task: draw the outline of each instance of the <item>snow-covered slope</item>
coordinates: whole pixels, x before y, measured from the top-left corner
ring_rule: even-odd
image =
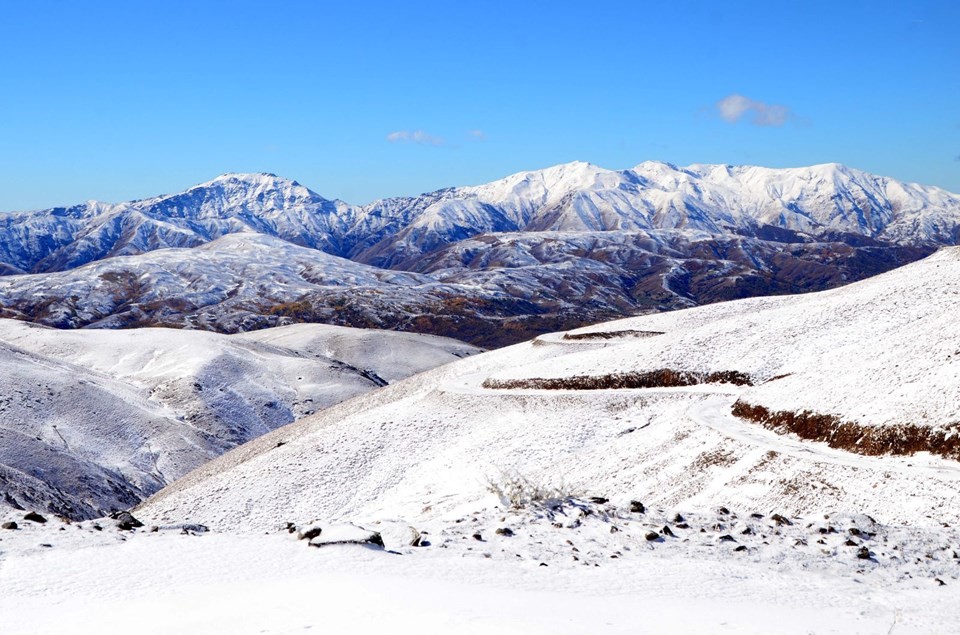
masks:
[[[960,398],[960,335],[953,317],[960,308],[960,252],[947,248],[935,256],[864,282],[817,294],[740,301],[608,323],[566,335],[557,334],[448,365],[347,402],[247,444],[197,470],[148,500],[137,512],[156,521],[203,522],[218,527],[266,528],[310,518],[363,521],[389,517],[425,522],[489,505],[488,484],[518,472],[535,484],[553,485],[607,498],[625,508],[631,499],[684,510],[726,505],[768,513],[809,514],[840,510],[866,513],[883,522],[931,525],[960,521],[960,454],[955,447]],[[797,415],[794,419],[754,420],[732,415],[736,404]],[[803,425],[803,413],[840,433],[818,441],[804,437],[817,428]],[[915,435],[928,446],[903,448],[896,442],[900,434]]]
[[[602,285],[618,275],[598,264],[577,270],[572,263],[562,262],[515,275],[487,276],[468,271],[466,275],[423,275],[375,268],[261,234],[243,233],[229,235],[194,249],[163,249],[136,256],[110,258],[64,272],[0,277],[0,316],[65,328],[91,327],[108,328],[160,326],[196,328],[232,333],[299,322],[321,322],[368,328],[385,328],[423,333],[453,333],[480,345],[523,339],[526,332],[536,333],[582,324],[586,314],[608,319],[632,304],[620,284]]]
[[[49,510],[72,517],[90,517],[117,508],[125,508],[211,458],[257,436],[339,402],[398,379],[477,352],[475,348],[450,339],[406,334],[380,333],[317,325],[296,325],[243,338],[206,332],[153,329],[61,331],[9,320],[0,320],[0,356],[5,371],[0,378],[0,480],[6,503]]]

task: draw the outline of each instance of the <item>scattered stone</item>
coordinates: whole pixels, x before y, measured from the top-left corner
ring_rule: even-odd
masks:
[[[38,513],[31,511],[24,515],[23,519],[29,521],[42,524],[47,522],[47,519]]]
[[[117,521],[117,528],[124,531],[128,531],[137,528],[143,527],[143,523],[134,517],[133,515],[126,511],[120,512],[112,512],[109,517]]]
[[[547,564],[542,562],[538,564],[540,565],[538,566],[542,567],[546,567],[549,565]]]
[[[727,534],[726,534],[719,537],[719,542],[736,542],[736,541],[731,535]]]
[[[318,525],[308,527],[308,528],[302,531],[297,534],[298,540],[311,540],[321,535],[322,531],[322,527]]]
[[[870,559],[871,555],[869,550],[866,546],[862,546],[857,553],[857,559]]]
[[[774,514],[770,517],[778,526],[787,525],[789,526],[794,524],[792,521],[780,514]]]
[[[751,527],[747,527],[740,533],[743,535],[751,535],[754,533]]]
[[[5,530],[14,530],[18,529],[18,526],[16,522],[12,521],[7,521],[9,522],[4,522],[0,527],[1,528]]]
[[[744,545],[739,545],[733,550],[736,552],[740,552],[747,551],[747,547]]]
[[[729,515],[730,513],[729,509],[725,507],[721,506],[718,510],[718,513],[722,515]]]
[[[646,509],[643,503],[635,500],[630,500],[630,511],[633,513],[645,513]]]
[[[645,538],[648,541],[654,541],[660,539],[660,534],[654,531],[649,531],[651,532],[646,533]]]
[[[412,547],[429,546],[430,542],[422,540],[421,532],[412,526],[409,528],[411,533],[409,538],[408,545]]]
[[[501,535],[506,537],[510,537],[514,536],[513,530],[507,527],[498,528],[495,532],[497,535]]]
[[[857,543],[850,539],[847,539],[843,544],[845,545],[843,546],[853,547],[858,546],[858,543]]]
[[[610,501],[609,500],[608,498],[598,496],[594,496],[589,499],[592,503],[600,505],[605,504]]]
[[[686,522],[676,523],[675,527],[679,529],[689,529],[689,526]]]
[[[359,527],[349,527],[350,531],[345,531],[341,528],[340,536],[328,537],[319,535],[309,540],[308,544],[312,547],[324,547],[338,545],[353,545],[372,546],[380,549],[384,549],[385,545],[380,533],[363,529]]]
[[[478,541],[482,541],[483,539],[481,533],[477,532],[472,535],[473,539],[477,540]]]
[[[611,525],[610,528],[610,533],[612,534],[616,533],[620,531],[618,527],[614,525]]]
[[[53,546],[52,544],[48,543],[42,543],[38,546],[45,548],[52,548]]]
[[[761,519],[765,516],[762,514],[758,513],[754,512],[756,513],[751,513],[750,516],[753,519]]]
[[[677,513],[673,516],[672,522],[677,523],[681,523],[685,521],[684,517],[681,514]]]
[[[665,525],[662,529],[662,534],[666,536],[672,537],[676,537],[675,535],[670,528],[670,527]]]
[[[159,527],[157,526],[152,526],[149,528],[149,532],[154,533],[160,532],[159,531]]]
[[[286,522],[284,527],[288,533],[292,533],[291,534],[296,532],[296,527],[295,523],[290,522]]]
[[[945,586],[946,584],[943,580],[939,578],[935,578],[934,581],[938,583],[939,586]]]
[[[196,535],[204,533],[210,530],[205,526],[201,524],[186,524],[181,526],[181,534],[186,535]]]
[[[858,536],[860,536],[862,532],[859,528],[855,527],[851,527],[848,531],[851,535]]]
[[[97,523],[92,524],[92,528],[96,531],[102,531],[102,529],[103,529],[101,525]]]

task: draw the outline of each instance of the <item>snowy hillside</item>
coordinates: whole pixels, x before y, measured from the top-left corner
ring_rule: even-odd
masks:
[[[367,393],[255,439],[178,480],[132,511],[144,527],[123,528],[121,519],[43,522],[0,501],[0,608],[6,633],[102,632],[102,615],[135,623],[142,632],[299,632],[311,629],[412,632],[526,632],[947,633],[960,621],[960,466],[955,441],[960,399],[960,335],[951,318],[960,308],[960,250],[946,248],[931,258],[875,278],[824,293],[746,300],[600,324],[461,360]],[[371,333],[347,340],[341,328],[293,326],[229,337],[234,342],[354,359],[409,336]],[[160,354],[156,370],[142,359],[79,354],[68,339],[42,349],[142,379],[139,371],[158,372],[172,359]],[[839,433],[819,441],[803,436],[831,425]],[[904,437],[929,443],[925,449],[897,445]],[[7,324],[26,341],[32,327]],[[389,362],[417,361],[412,353]]]
[[[52,511],[70,517],[90,517],[129,506],[206,461],[250,439],[312,413],[395,380],[477,352],[475,348],[453,340],[405,334],[371,332],[317,325],[300,325],[258,332],[255,337],[234,337],[205,332],[155,329],[61,331],[9,320],[0,320],[0,355],[5,371],[0,379],[0,479],[6,504]]]
[[[448,365],[347,402],[254,441],[197,470],[147,501],[137,512],[155,522],[200,522],[211,526],[260,529],[311,519],[363,522],[389,518],[424,524],[490,505],[489,484],[519,473],[531,482],[606,498],[622,509],[639,499],[649,505],[696,511],[720,506],[786,515],[849,512],[868,514],[880,522],[929,526],[960,521],[956,430],[960,415],[960,334],[952,317],[960,308],[960,253],[949,248],[928,259],[878,277],[829,292],[741,301],[608,323],[566,334],[557,334]]]

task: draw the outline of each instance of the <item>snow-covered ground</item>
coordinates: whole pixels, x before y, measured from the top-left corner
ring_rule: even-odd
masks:
[[[955,633],[960,613],[960,462],[928,453],[872,456],[777,432],[731,414],[737,400],[777,409],[808,410],[867,428],[896,430],[907,424],[949,435],[958,419],[960,334],[951,319],[960,309],[960,255],[949,248],[924,261],[864,282],[820,294],[743,301],[603,324],[460,360],[351,399],[253,440],[183,477],[132,511],[149,527],[120,533],[111,522],[34,525],[10,509],[0,517],[18,521],[21,530],[0,530],[0,611],[12,633],[101,629],[91,614],[134,620],[146,632],[296,632],[341,628],[362,632],[635,632]],[[570,380],[663,370],[699,374],[740,373],[750,384],[710,382],[670,387],[587,389],[535,387],[531,380]],[[377,532],[386,546],[330,544],[349,534]]]
[[[266,533],[182,531],[178,526],[120,532],[109,519],[64,525],[55,519],[41,526],[7,513],[0,519],[19,518],[21,530],[0,532],[0,608],[4,634],[101,633],[105,623],[128,625],[140,633],[295,633],[338,630],[360,633],[570,633],[953,633],[960,615],[960,566],[952,553],[960,539],[955,529],[948,533],[879,526],[860,516],[791,520],[791,526],[729,510],[685,515],[680,522],[673,510],[615,511],[609,505],[571,501],[556,509],[498,510],[493,501],[486,512],[453,517],[421,527],[421,547],[390,541],[402,526],[384,522],[369,527],[383,532],[387,549],[356,545],[331,545],[313,549],[283,528]],[[857,558],[858,547],[844,546],[850,540],[870,546],[871,558]],[[674,535],[647,541],[647,531],[663,532],[666,524]],[[849,533],[861,527],[874,535]],[[496,534],[510,527],[512,535]]]

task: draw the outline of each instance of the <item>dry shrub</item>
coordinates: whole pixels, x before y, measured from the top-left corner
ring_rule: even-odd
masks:
[[[486,379],[482,384],[484,388],[495,389],[587,390],[624,389],[639,389],[669,387],[681,387],[709,383],[725,383],[752,386],[752,381],[749,375],[736,371],[721,371],[709,373],[662,369],[654,371],[617,373],[595,376],[575,376],[558,378]]]
[[[486,484],[487,490],[498,496],[503,505],[518,509],[532,505],[537,505],[556,500],[564,500],[578,496],[571,485],[563,481],[555,485],[548,484],[532,480],[528,477],[516,471],[503,471],[496,477],[488,477]]]
[[[665,332],[632,330],[624,330],[620,331],[593,332],[576,334],[570,333],[565,333],[562,338],[564,340],[576,341],[577,340],[602,340],[615,339],[625,337],[633,337],[640,338],[651,337],[664,334]]]
[[[838,416],[821,414],[807,410],[799,412],[783,411],[773,412],[762,406],[754,405],[738,400],[731,411],[735,416],[755,422],[779,433],[791,432],[803,439],[824,442],[831,447],[870,456],[887,455],[911,455],[923,451],[954,460],[960,460],[960,423],[954,423],[942,428],[933,429],[912,424],[901,424],[886,426],[865,426],[857,423],[841,420]]]

